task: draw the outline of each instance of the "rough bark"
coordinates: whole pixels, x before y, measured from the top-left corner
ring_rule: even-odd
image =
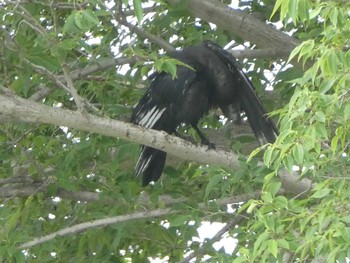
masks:
[[[174,136],[168,134],[162,131],[148,130],[132,124],[110,119],[97,117],[91,114],[56,108],[51,107],[17,97],[0,95],[0,113],[4,113],[0,117],[0,121],[20,121],[32,123],[43,123],[67,127],[119,138],[160,149],[180,158],[206,164],[214,164],[235,169],[239,164],[239,157],[231,152],[220,150],[209,150],[204,146],[198,146]],[[282,187],[288,192],[298,195],[308,192],[312,187],[312,181],[305,179],[299,180],[298,175],[290,175],[285,171],[281,171],[280,175],[282,183]]]
[[[239,37],[256,45],[260,48],[272,48],[278,55],[288,56],[290,53],[300,42],[294,38],[293,38],[260,20],[251,15],[240,10],[235,10],[216,0],[186,0],[186,9],[194,16],[215,24],[220,28],[233,33]],[[171,5],[184,4],[184,1],[180,0],[167,0]]]

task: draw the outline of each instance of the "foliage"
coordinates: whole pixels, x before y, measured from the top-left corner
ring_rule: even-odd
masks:
[[[0,202],[0,262],[101,262],[148,262],[155,258],[164,258],[170,262],[178,262],[190,253],[205,248],[198,256],[203,262],[206,255],[216,262],[308,262],[318,257],[327,262],[346,262],[350,254],[349,175],[350,98],[349,91],[350,53],[349,49],[350,3],[341,0],[325,1],[297,0],[251,0],[239,2],[246,13],[260,13],[261,18],[284,22],[282,30],[303,41],[290,55],[289,59],[259,58],[242,61],[265,104],[279,119],[280,136],[276,142],[267,149],[262,158],[265,166],[259,165],[257,151],[247,160],[241,152],[246,146],[245,141],[233,141],[231,149],[237,153],[240,165],[236,170],[178,160],[167,166],[160,182],[143,189],[132,175],[139,148],[137,144],[96,134],[38,123],[32,124],[5,121],[0,114]],[[180,63],[164,55],[159,42],[151,40],[131,28],[130,24],[176,48],[199,43],[204,40],[214,40],[222,46],[235,39],[234,46],[244,45],[245,49],[254,48],[254,43],[247,43],[234,32],[228,32],[191,15],[183,3],[174,6],[165,1],[128,0],[109,2],[92,0],[63,2],[47,1],[0,1],[1,38],[0,95],[4,87],[18,96],[54,107],[77,110],[80,102],[66,84],[71,80],[85,110],[100,116],[128,121],[132,106],[138,101],[148,83],[147,77],[155,70],[169,72],[176,78],[176,65]],[[172,212],[164,216],[132,220],[67,235],[24,250],[19,249],[18,245],[76,224],[103,218],[168,207],[169,203],[161,198],[165,195],[186,200],[171,205]],[[228,233],[238,241],[233,253],[229,256],[223,249],[216,251],[210,242],[196,242],[197,230],[202,221],[226,223],[240,217],[239,223]],[[291,172],[297,169],[300,177],[312,180],[314,187],[310,193],[290,194],[284,192],[278,174],[283,168]],[[202,127],[219,131],[226,128],[215,113],[202,120]],[[228,213],[226,207],[212,201],[248,194],[251,199],[234,203],[230,207],[233,212]],[[119,63],[116,68],[105,62],[113,58],[129,59],[130,65]],[[269,98],[264,90],[265,85],[274,86],[273,99]],[[141,193],[149,195],[147,205],[140,201]],[[186,126],[180,129],[189,136],[194,135]],[[65,70],[70,73],[70,79],[65,74]]]

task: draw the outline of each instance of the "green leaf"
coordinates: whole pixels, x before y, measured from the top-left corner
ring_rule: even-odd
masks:
[[[330,73],[335,74],[337,74],[338,68],[338,63],[339,65],[338,59],[335,53],[333,52],[331,53],[330,53],[327,60],[328,64],[328,67],[330,71]]]
[[[317,111],[315,114],[317,121],[324,123],[326,121],[326,117],[324,113],[320,111]]]
[[[344,114],[343,112],[344,116],[344,120],[350,120],[350,103],[348,104],[346,104],[344,108]]]
[[[289,16],[292,18],[294,24],[296,25],[296,23],[298,19],[297,7],[298,5],[298,0],[289,0],[288,11]]]
[[[264,186],[264,190],[269,192],[273,196],[280,190],[281,186],[281,182],[274,182],[267,184],[265,188]]]
[[[262,148],[260,147],[255,149],[250,153],[250,154],[247,160],[247,163],[250,162],[253,157],[262,151]]]
[[[248,205],[247,212],[248,214],[252,213],[252,212],[255,208],[256,207],[258,206],[258,203],[253,201],[249,206]]]
[[[82,12],[84,11],[79,11],[75,13],[74,20],[76,26],[80,29],[85,29],[83,21],[83,17]]]
[[[268,167],[271,165],[272,159],[273,148],[268,148],[265,153],[263,157],[264,164]]]
[[[289,2],[291,0],[282,0],[281,8],[280,13],[280,19],[281,21],[286,18],[287,12],[288,14]]]
[[[275,196],[274,205],[275,207],[281,209],[286,209],[288,205],[288,201],[286,197],[282,196],[277,196],[276,198]]]
[[[328,79],[323,82],[321,83],[323,84],[321,84],[319,89],[320,93],[324,94],[326,93],[333,87],[336,80],[337,79],[331,78],[333,79]]]
[[[279,239],[278,241],[278,245],[282,248],[288,249],[288,250],[290,249],[289,242],[287,240],[283,239]]]
[[[284,0],[277,0],[274,6],[274,8],[270,16],[270,19],[274,16],[277,11],[281,6],[281,4],[282,4]],[[279,18],[282,20],[283,18],[284,17]]]
[[[339,139],[338,135],[336,135],[332,138],[331,143],[331,148],[334,154],[336,151],[337,151]]]
[[[301,45],[303,45],[300,51],[300,53],[298,59],[299,61],[301,57],[305,57],[306,58],[310,56],[310,52],[314,49],[315,44],[314,40],[311,39],[306,41]]]
[[[310,19],[312,19],[319,15],[324,6],[324,4],[320,4],[316,9],[310,10],[309,15]]]
[[[303,147],[299,144],[296,144],[293,148],[293,155],[294,159],[298,162],[297,163],[301,164],[303,163],[304,155],[304,151]]]
[[[268,249],[271,254],[276,258],[277,258],[278,252],[278,242],[276,240],[272,239],[268,241]]]
[[[178,216],[173,217],[175,218],[168,220],[170,221],[170,225],[171,227],[175,227],[184,225],[184,223],[188,221],[188,216],[186,215],[180,215]]]
[[[327,188],[322,188],[324,189],[320,189],[315,192],[311,197],[313,198],[320,199],[328,195],[331,191],[331,189]]]
[[[292,157],[289,155],[285,155],[285,157],[283,159],[283,163],[285,167],[289,173],[292,173],[293,169],[294,162]]]
[[[87,9],[76,12],[74,19],[75,25],[80,29],[86,31],[86,30],[90,30],[93,27],[98,25],[99,23],[99,21],[95,14],[94,14],[92,10],[88,9]]]
[[[60,42],[60,47],[64,49],[65,50],[70,51],[74,49],[77,45],[77,41],[73,39],[65,39]]]
[[[308,20],[309,18],[309,12],[310,8],[308,4],[308,1],[306,0],[298,0],[298,16],[303,20]]]
[[[288,61],[287,59],[287,64],[299,53],[303,46],[305,42],[303,42],[303,43],[293,49],[289,56]]]
[[[266,241],[268,239],[269,235],[267,232],[264,232],[260,234],[257,239],[255,243],[254,242],[254,247],[253,254],[257,254],[260,249],[265,247],[266,246],[261,246],[265,243],[266,244],[265,240]]]
[[[141,0],[133,0],[134,12],[136,16],[139,23],[142,21],[143,17],[143,11],[142,4]]]
[[[209,195],[216,185],[222,180],[223,176],[221,173],[220,174],[216,174],[212,177],[211,178],[208,184],[207,185],[205,192],[205,199],[207,199]]]
[[[275,177],[276,176],[276,172],[274,171],[268,174],[264,177],[264,182],[265,184],[271,181],[271,179]]]
[[[273,202],[273,198],[270,192],[264,192],[261,197],[262,200],[266,203],[271,204]]]
[[[333,25],[333,26],[337,27],[338,21],[338,19],[339,13],[337,8],[333,8],[333,10],[331,12],[330,16],[330,20]]]
[[[90,27],[95,26],[97,26],[99,24],[99,20],[95,14],[91,9],[85,9],[82,13],[84,19]]]
[[[326,127],[323,123],[316,123],[315,127],[316,133],[319,137],[326,139],[328,138],[328,133]]]
[[[173,79],[175,79],[177,77],[176,72],[177,72],[177,68],[175,63],[171,61],[164,61],[162,65],[162,69],[166,72],[171,74]]]
[[[75,22],[75,16],[77,13],[77,11],[73,11],[67,18],[63,27],[63,31],[62,29],[63,34],[65,34],[76,31],[77,28]]]

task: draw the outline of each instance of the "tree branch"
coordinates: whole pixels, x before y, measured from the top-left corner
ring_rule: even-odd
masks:
[[[69,72],[68,74],[68,70],[65,65],[61,65],[67,85],[68,89],[70,90],[70,94],[72,95],[77,107],[81,113],[85,112],[85,108],[82,101],[84,101],[83,100],[78,93],[74,86],[73,81],[71,78]]]
[[[46,196],[51,197],[52,195],[47,192],[48,186],[47,180],[33,180],[30,173],[28,171],[29,166],[23,166],[14,167],[14,175],[8,178],[0,179],[0,199],[18,197],[27,197],[39,192],[43,193]],[[107,205],[114,205],[119,201],[112,198],[107,198],[99,193],[86,191],[83,189],[71,192],[63,188],[58,187],[55,196],[62,198],[78,201],[89,202],[98,202]],[[230,203],[234,204],[237,203],[245,202],[252,198],[257,200],[260,196],[262,191],[258,190],[252,193],[250,193],[237,195],[224,198],[216,199],[215,202],[220,206]],[[169,195],[161,195],[157,198],[160,205],[168,207],[175,204],[188,202],[190,198],[181,197],[175,198]],[[147,192],[141,192],[135,202],[140,207],[149,208],[154,206],[150,196]],[[54,184],[54,169],[49,167],[44,170],[45,174],[45,178],[51,178],[49,182]],[[284,192],[280,192],[281,195]]]
[[[109,58],[107,59],[105,58],[95,62],[93,62],[93,64],[81,69],[75,70],[70,73],[70,77],[73,81],[78,79],[83,78],[98,71],[102,71],[108,68],[119,66],[127,64],[132,64],[136,62],[138,58],[134,57],[130,58],[126,57],[121,57],[119,58],[114,58],[116,59]],[[55,87],[51,88],[44,87],[30,97],[30,99],[34,101],[38,101],[44,98],[51,93],[51,92],[55,90]],[[58,79],[64,83],[65,83],[65,80],[63,76],[57,76]]]
[[[88,230],[89,228],[104,227],[110,225],[134,220],[150,218],[163,216],[180,212],[182,210],[173,210],[170,208],[161,208],[150,211],[136,212],[128,214],[105,218],[81,223],[68,227],[62,229],[53,233],[40,237],[34,239],[28,242],[19,245],[18,249],[27,249],[32,247],[46,242],[56,238],[60,236],[64,236]],[[231,221],[212,238],[213,242],[215,242],[226,232],[232,227],[240,222],[244,218],[238,215],[236,219]],[[219,205],[227,205],[233,203],[231,198],[221,199],[219,203],[215,200],[211,201]],[[204,211],[207,207],[207,202],[202,203],[198,204],[198,208]]]
[[[158,46],[169,52],[176,50],[167,42],[161,38],[146,31],[138,27],[137,26],[127,22],[126,20],[121,20],[120,23],[129,28],[131,32],[133,32],[137,34],[137,35],[141,37],[149,40],[153,43],[157,44]]]
[[[87,76],[95,73],[112,67],[119,66],[127,64],[133,64],[139,60],[137,57],[121,57],[119,58],[105,58],[95,62],[92,62],[92,65],[88,65],[87,67],[75,70],[70,73],[70,77],[73,81],[79,79],[83,78]],[[269,48],[264,49],[254,49],[234,50],[229,52],[238,59],[249,58],[282,58],[286,57],[285,51],[281,49],[276,50]],[[51,88],[43,87],[37,92],[32,95],[31,100],[38,101],[44,98],[52,92],[55,88]],[[58,76],[58,79],[65,83],[63,76]]]
[[[200,248],[195,251],[191,253],[181,261],[179,262],[182,263],[188,263],[192,260],[190,259],[196,258],[205,254],[206,250],[206,245],[210,244],[211,245],[220,240],[223,235],[231,229],[242,222],[242,221],[246,218],[241,215],[236,215],[234,219],[230,221],[214,235],[211,239],[206,241]]]
[[[133,220],[150,218],[155,217],[159,217],[165,215],[172,214],[178,212],[169,208],[163,209],[158,209],[151,211],[137,212],[135,213],[106,218],[82,223],[71,226],[60,230],[45,236],[40,237],[36,238],[31,241],[22,244],[17,248],[22,249],[27,249],[40,244],[44,243],[53,239],[60,236],[64,236],[84,231],[91,228],[101,227]]]
[[[169,52],[169,51],[173,51],[174,49],[169,43],[160,37],[156,35],[154,35],[132,24],[127,21],[126,16],[122,11],[121,9],[117,10],[117,12],[114,12],[105,5],[104,4],[105,9],[110,11],[113,17],[116,21],[122,25],[126,26],[130,31],[135,33],[139,36],[143,38],[145,38],[156,44],[165,50]]]
[[[3,121],[13,121],[17,120],[25,122],[50,124],[60,126],[64,126],[75,129],[87,131],[118,138],[153,147],[162,150],[182,159],[208,164],[215,164],[233,169],[237,168],[239,164],[239,157],[232,152],[220,150],[209,150],[204,146],[196,146],[189,142],[168,134],[166,132],[147,129],[136,125],[106,118],[101,118],[91,114],[84,114],[84,116],[74,111],[55,108],[44,105],[15,96],[6,96],[0,94],[0,113],[3,113],[0,119]],[[282,187],[287,191],[298,195],[306,193],[313,187],[312,182],[306,178],[301,180],[297,174],[290,175],[286,171],[282,170],[279,174],[282,183]]]
[[[273,27],[256,18],[255,17],[240,10],[235,10],[216,0],[189,0],[185,2],[187,4],[187,8],[194,16],[215,24],[220,28],[227,30],[234,33],[241,38],[252,43],[257,45],[260,48],[271,48],[275,50],[280,50],[282,46],[284,51],[284,56],[288,56],[290,53],[300,42],[294,38],[277,30]],[[183,0],[168,0],[169,3],[173,5],[184,5]]]

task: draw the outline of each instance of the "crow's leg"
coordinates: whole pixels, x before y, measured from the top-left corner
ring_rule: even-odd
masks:
[[[215,144],[211,143],[204,135],[200,130],[197,125],[198,124],[193,124],[191,125],[193,128],[197,133],[201,139],[202,144],[206,145],[208,146],[208,150],[211,149],[215,149]]]

